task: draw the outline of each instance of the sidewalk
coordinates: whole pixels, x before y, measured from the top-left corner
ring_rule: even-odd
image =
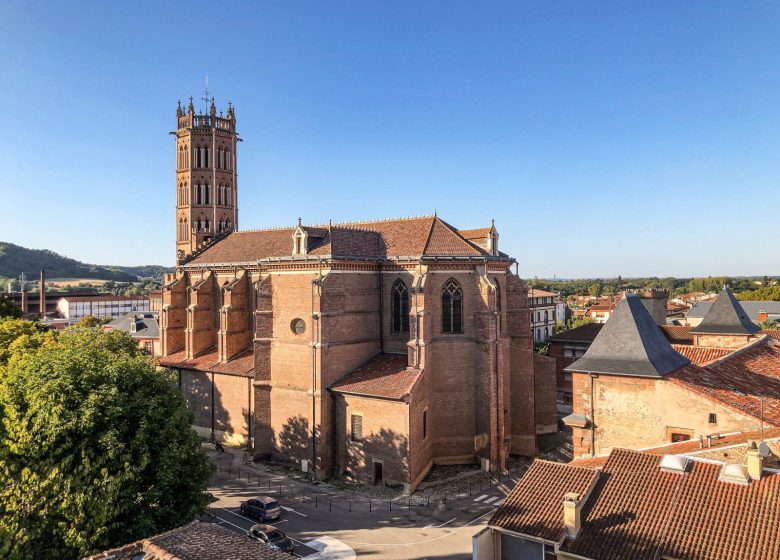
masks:
[[[306,474],[280,473],[275,469],[256,464],[251,459],[251,455],[241,449],[227,448],[225,452],[209,451],[209,456],[218,468],[216,476],[244,481],[250,485],[257,485],[258,491],[288,500],[314,501],[316,506],[322,501],[332,507],[346,511],[371,511],[375,508],[392,510],[397,509],[443,507],[489,491],[498,491],[506,495],[515,485],[523,469],[519,469],[511,476],[502,475],[494,476],[478,471],[466,471],[445,479],[422,484],[420,489],[411,495],[383,487],[363,487],[359,490],[340,487],[328,482],[312,482],[305,478]]]

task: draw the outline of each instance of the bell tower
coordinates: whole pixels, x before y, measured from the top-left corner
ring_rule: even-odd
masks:
[[[190,254],[219,237],[237,229],[238,214],[237,207],[237,189],[236,150],[239,139],[237,134],[234,108],[228,103],[227,114],[217,113],[213,97],[207,114],[200,113],[195,114],[192,96],[185,112],[180,101],[176,112],[177,121],[176,142],[176,265],[183,263]]]

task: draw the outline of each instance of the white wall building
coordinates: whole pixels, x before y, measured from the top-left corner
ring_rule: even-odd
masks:
[[[86,316],[92,316],[98,318],[118,318],[132,311],[150,311],[149,299],[145,296],[119,296],[110,295],[65,297],[59,299],[57,305],[57,311],[60,316],[72,322],[77,321]]]
[[[530,311],[530,323],[535,342],[543,342],[550,336],[554,335],[556,331],[556,301],[558,298],[557,294],[539,289],[529,288],[528,295],[528,303]]]

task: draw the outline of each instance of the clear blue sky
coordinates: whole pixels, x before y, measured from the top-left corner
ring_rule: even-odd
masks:
[[[780,2],[582,2],[369,2],[348,2],[9,2],[0,4],[0,172],[0,239],[35,248],[48,248],[80,260],[102,264],[174,263],[174,146],[168,132],[174,128],[176,100],[201,95],[205,74],[221,108],[233,101],[242,138],[239,154],[240,227],[244,229],[293,224],[299,215],[307,222],[340,221],[433,213],[461,228],[486,226],[495,218],[503,249],[518,259],[522,276],[709,275],[780,274],[780,250],[777,243],[780,206]]]

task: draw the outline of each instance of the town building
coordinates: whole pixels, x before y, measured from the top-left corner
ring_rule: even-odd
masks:
[[[760,446],[753,444],[746,450],[744,463],[726,462],[686,455],[661,455],[615,448],[600,469],[536,460],[494,514],[485,529],[474,536],[474,560],[524,560],[528,559],[589,560],[636,560],[681,559],[695,560],[780,559],[780,473],[763,465],[768,448],[765,443]]]
[[[84,560],[270,560],[289,560],[291,556],[242,534],[217,524],[195,521],[182,527],[88,557]]]
[[[778,341],[749,322],[739,304],[727,288],[719,295],[708,316],[698,327],[688,330],[693,344],[672,344],[652,319],[638,296],[628,293],[582,357],[563,370],[572,376],[572,413],[563,420],[572,430],[574,457],[602,456],[617,447],[642,448],[689,440],[703,440],[711,435],[753,430],[762,423],[780,428],[780,348]],[[670,335],[682,336],[679,328],[672,327]]]
[[[758,324],[771,320],[780,323],[780,301],[758,301],[742,300],[740,304],[751,322]],[[685,324],[692,327],[698,326],[707,314],[713,304],[713,301],[699,301],[694,303],[685,316]]]
[[[526,285],[509,270],[514,260],[499,250],[496,227],[460,231],[436,215],[355,223],[307,225],[300,220],[293,227],[235,232],[235,218],[221,235],[206,239],[187,218],[187,230],[177,236],[177,272],[166,276],[160,320],[162,364],[177,370],[182,393],[195,412],[196,429],[207,436],[249,443],[255,456],[294,463],[318,478],[345,477],[380,484],[404,484],[414,489],[432,465],[480,462],[485,469],[503,469],[509,454],[534,455],[537,433],[555,426],[554,362],[534,357]],[[220,126],[212,111],[211,120],[179,117],[177,145],[186,147],[183,161],[193,161],[195,145],[185,140],[198,128]],[[179,198],[176,220],[198,215],[203,209]],[[201,160],[204,174],[211,172],[212,160]],[[231,107],[230,135],[235,135],[235,116]],[[535,360],[546,375],[536,379]]]
[[[150,311],[155,311],[159,312],[162,308],[162,290],[153,290],[149,292],[148,298],[149,300]]]
[[[161,349],[159,325],[159,312],[155,311],[132,311],[110,322],[103,326],[104,331],[109,331],[118,330],[126,333],[138,343],[139,347],[148,353],[153,356],[161,356]]]
[[[557,314],[556,309],[558,297],[555,293],[530,287],[528,293],[528,306],[531,313],[531,330],[533,334],[535,342],[542,342],[546,341],[548,337],[555,334],[556,330],[556,320]]]
[[[118,318],[132,311],[149,311],[149,299],[144,296],[121,296],[110,294],[104,294],[95,296],[73,296],[69,295],[61,297],[57,303],[57,315],[61,318],[65,319],[72,323],[78,322],[82,318],[90,316],[97,318]]]
[[[610,303],[601,303],[590,306],[587,310],[585,316],[597,323],[606,323],[614,311],[616,307],[615,303],[608,302]]]

